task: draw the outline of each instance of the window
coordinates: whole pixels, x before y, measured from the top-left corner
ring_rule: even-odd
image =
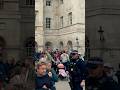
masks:
[[[72,25],[72,13],[71,11],[68,15],[68,21],[69,25]]]
[[[60,19],[60,27],[63,27],[63,16],[61,16]]]
[[[51,18],[46,18],[46,28],[50,28],[51,26]]]
[[[0,0],[0,9],[4,8],[3,7],[3,3],[4,4],[3,0]]]
[[[37,26],[39,23],[39,12],[37,11],[35,11],[35,25]]]
[[[26,5],[35,5],[35,0],[26,0]]]
[[[51,0],[46,0],[46,6],[51,6]]]
[[[60,4],[63,4],[63,0],[60,0]]]
[[[31,37],[27,39],[26,42],[25,47],[26,51],[26,55],[29,56],[33,56],[35,51],[35,38],[33,37]]]

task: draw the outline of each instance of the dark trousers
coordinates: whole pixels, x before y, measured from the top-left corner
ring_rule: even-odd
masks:
[[[54,86],[50,89],[52,90],[56,90],[56,87]]]
[[[62,62],[62,63],[65,67],[65,71],[67,67],[67,62]]]
[[[73,86],[73,90],[83,90],[83,89],[80,85],[80,83],[74,83]]]
[[[71,83],[73,82],[69,83],[71,88],[71,90],[83,90],[83,89],[80,85],[80,83]]]

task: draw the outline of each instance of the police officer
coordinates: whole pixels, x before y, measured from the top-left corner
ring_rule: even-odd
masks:
[[[104,72],[104,68],[103,61],[101,58],[95,57],[90,58],[87,62],[88,73],[88,77],[86,79],[86,90],[120,90],[120,89],[117,84],[113,79],[108,77]]]
[[[71,89],[72,90],[83,90],[83,86],[85,85],[85,72],[84,74],[85,70],[85,65],[84,61],[79,58],[79,55],[77,50],[73,50],[70,54],[70,61],[67,66],[68,66],[67,69],[69,73],[70,82],[69,82]]]

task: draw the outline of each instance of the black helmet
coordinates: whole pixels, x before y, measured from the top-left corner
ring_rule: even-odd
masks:
[[[99,65],[104,65],[103,59],[102,59],[99,57],[93,57],[89,59],[88,58],[87,64],[87,68],[92,69],[98,68],[96,67]]]

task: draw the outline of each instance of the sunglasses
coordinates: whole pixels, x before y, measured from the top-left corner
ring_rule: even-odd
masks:
[[[71,53],[71,55],[76,55],[78,53]]]

